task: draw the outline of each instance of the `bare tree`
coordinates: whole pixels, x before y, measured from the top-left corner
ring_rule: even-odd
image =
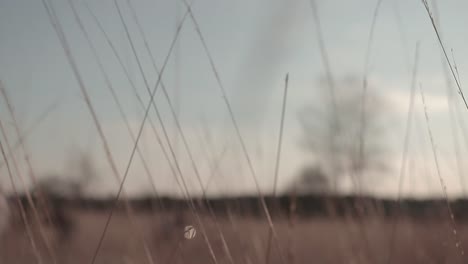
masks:
[[[318,193],[325,192],[329,190],[331,186],[330,185],[330,181],[327,176],[321,168],[320,166],[316,165],[307,165],[302,168],[298,177],[292,184],[288,189],[288,193],[300,194],[311,193],[309,192]]]
[[[72,199],[76,199],[81,198],[92,181],[97,180],[97,173],[90,154],[82,152],[74,152],[71,156],[67,169],[67,175],[62,175],[50,174],[42,177],[35,188],[54,196],[57,197]]]
[[[378,172],[386,167],[384,160],[386,151],[385,136],[386,121],[384,100],[375,90],[370,87],[363,93],[362,84],[356,78],[348,77],[340,80],[336,84],[333,101],[323,97],[316,104],[307,106],[299,113],[299,118],[303,131],[301,144],[307,150],[314,154],[316,165],[305,169],[301,176],[300,181],[321,186],[323,188],[336,191],[338,183],[346,176],[351,176],[354,187],[360,190],[369,179],[363,180],[364,176]],[[323,86],[323,82],[318,83]],[[325,185],[324,181],[329,181]]]
[[[74,200],[82,198],[86,189],[92,180],[95,180],[97,176],[95,168],[90,155],[82,152],[72,153],[77,155],[72,156],[69,168],[70,175],[57,175],[53,174],[42,177],[32,191],[42,204],[43,208],[45,208],[48,214],[49,219],[59,232],[62,238],[67,238],[71,233],[73,226],[73,222],[66,210],[64,202],[67,200]]]

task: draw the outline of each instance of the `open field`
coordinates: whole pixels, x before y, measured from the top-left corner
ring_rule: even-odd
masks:
[[[279,244],[273,243],[270,263],[289,263],[386,263],[389,256],[391,235],[394,218],[368,215],[361,218],[343,216],[336,218],[322,216],[308,217],[298,215],[291,217],[277,215],[273,216]],[[148,246],[148,250],[155,263],[213,263],[203,234],[203,228],[188,210],[169,210],[164,212],[136,209],[134,215],[135,228],[126,215],[124,210],[120,208],[115,212],[95,263],[148,263],[144,247],[139,236],[142,235]],[[457,221],[455,237],[448,217],[442,214],[438,217],[412,217],[402,216],[397,226],[395,250],[389,263],[467,263],[468,256],[461,256],[461,247],[468,250],[468,221]],[[198,210],[209,242],[218,263],[265,263],[268,237],[268,224],[263,216],[232,214],[218,214],[216,223],[205,210]],[[85,208],[76,206],[66,208],[67,216],[73,220],[73,226],[68,237],[61,236],[58,229],[49,225],[43,226],[54,253],[57,263],[90,263],[97,245],[109,212],[109,208]],[[10,229],[2,239],[0,250],[1,263],[9,264],[32,263],[36,261],[29,241],[21,222],[13,218]],[[41,239],[37,225],[33,225],[35,240],[39,247],[44,263],[54,263]],[[188,225],[193,225],[197,231],[194,239],[185,239],[184,227]],[[217,224],[226,241],[227,247],[224,247]],[[456,247],[457,238],[461,240],[460,248]],[[233,257],[231,261],[227,252]]]
[[[359,264],[468,263],[468,184],[466,177],[468,154],[468,103],[464,91],[468,39],[459,29],[468,22],[462,4],[448,1],[360,1],[226,1],[75,1],[4,1],[0,5],[0,35],[5,39],[0,46],[0,245],[0,264],[277,264],[338,263]]]

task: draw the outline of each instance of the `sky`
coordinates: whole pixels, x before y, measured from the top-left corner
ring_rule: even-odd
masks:
[[[249,0],[229,1],[195,0],[192,5],[192,11],[226,93],[255,171],[255,180],[250,171],[228,113],[221,89],[194,23],[190,16],[183,21],[178,39],[164,69],[162,80],[172,102],[193,158],[193,163],[185,149],[164,94],[159,89],[155,99],[191,195],[199,195],[202,191],[192,164],[196,165],[203,186],[208,183],[208,195],[229,195],[267,193],[272,191],[285,76],[289,74],[288,92],[278,190],[284,190],[294,181],[302,167],[313,162],[316,157],[301,145],[302,130],[297,115],[307,106],[321,104],[324,86],[319,83],[327,71],[321,53],[318,26],[309,0]],[[458,197],[468,188],[468,181],[463,184],[463,173],[467,171],[468,141],[461,128],[468,117],[461,98],[454,90],[453,78],[443,73],[447,66],[425,8],[421,1],[382,1],[376,17],[373,38],[368,41],[378,0],[335,1],[316,0],[316,6],[323,42],[333,77],[336,81],[351,75],[361,80],[365,74],[366,54],[369,54],[368,76],[370,87],[385,98],[388,115],[385,142],[389,150],[386,159],[390,169],[373,175],[367,191],[375,195],[393,197],[397,194],[415,53],[419,42],[417,82],[424,92],[429,120],[439,166],[438,174],[418,87],[415,100],[415,117],[409,140],[408,164],[402,192],[407,196],[423,197],[444,195],[444,185],[449,196]],[[14,156],[19,168],[12,168],[19,186],[21,176],[28,182],[30,174],[25,157],[29,157],[34,175],[41,179],[52,174],[67,180],[77,176],[76,153],[85,153],[94,164],[98,178],[88,189],[89,195],[113,195],[118,186],[90,112],[60,41],[50,22],[41,1],[21,0],[13,1],[1,0],[0,5],[0,78],[12,103],[21,133],[28,133],[23,148],[16,148]],[[92,104],[120,176],[124,175],[133,147],[133,141],[99,66],[99,60],[121,105],[133,135],[138,133],[150,96],[145,85],[145,78],[152,90],[158,78],[151,57],[160,70],[164,63],[179,24],[187,10],[184,1],[154,0],[117,0],[134,48],[130,43],[113,0],[94,1],[72,0],[86,34],[76,20],[69,1],[51,1]],[[125,186],[129,195],[153,194],[152,181],[159,194],[180,195],[180,190],[150,124],[163,135],[156,113],[151,109],[139,143],[139,152],[131,164]],[[465,30],[468,18],[463,12],[468,6],[464,0],[447,0],[428,3],[438,17],[442,39],[452,61],[452,51],[460,76],[462,89],[468,62],[468,39]],[[19,140],[5,102],[0,98],[0,119],[7,132],[0,139],[13,145]],[[4,189],[12,190],[7,170],[2,164],[0,178]],[[119,57],[118,59],[96,22],[101,25]],[[341,187],[342,192],[352,191],[349,181],[344,180]],[[147,175],[139,155],[144,156],[151,175]],[[142,29],[152,56],[147,51],[138,23]],[[219,155],[221,160],[215,174],[211,173]],[[87,34],[96,51],[97,58],[87,40]],[[164,148],[168,149],[167,142],[162,138]],[[460,158],[457,166],[457,151]]]

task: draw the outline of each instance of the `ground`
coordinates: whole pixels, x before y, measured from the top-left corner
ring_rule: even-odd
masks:
[[[208,212],[200,213],[200,223],[190,211],[176,212],[153,212],[145,210],[136,211],[130,220],[124,210],[117,210],[113,216],[101,248],[96,259],[96,264],[164,263],[184,263],[199,264],[214,263],[213,255],[218,263],[266,263],[266,257],[269,228],[264,217],[218,215],[215,222]],[[272,242],[270,263],[386,263],[389,256],[393,219],[374,216],[359,220],[343,217],[339,218],[321,217],[297,217],[293,219],[278,216],[274,220],[276,237]],[[397,225],[395,250],[389,263],[468,263],[468,256],[462,255],[462,249],[468,250],[468,223],[458,223],[454,230],[450,218],[418,219],[403,217]],[[91,263],[108,215],[109,209],[68,209],[68,213],[75,225],[68,237],[60,236],[58,229],[52,226],[43,226],[43,232],[50,245],[49,251],[41,238],[40,230],[35,223],[32,228],[42,263],[76,263]],[[22,223],[12,223],[8,231],[1,240],[0,255],[0,263],[9,264],[23,264],[38,263]],[[185,239],[184,228],[188,225],[195,226],[196,234],[193,239]],[[220,229],[226,242],[225,247],[219,231]],[[208,240],[213,254],[212,256],[206,241]]]

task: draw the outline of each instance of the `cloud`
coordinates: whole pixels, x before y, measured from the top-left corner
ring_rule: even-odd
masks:
[[[384,94],[385,98],[387,98],[389,102],[393,107],[393,110],[398,114],[407,115],[411,95],[410,91],[398,90],[392,89],[394,90],[389,91]],[[426,105],[429,112],[434,113],[444,113],[448,112],[448,108],[447,97],[444,95],[439,95],[425,91],[424,94]],[[419,112],[424,112],[424,108],[419,90],[415,93],[414,111]]]

